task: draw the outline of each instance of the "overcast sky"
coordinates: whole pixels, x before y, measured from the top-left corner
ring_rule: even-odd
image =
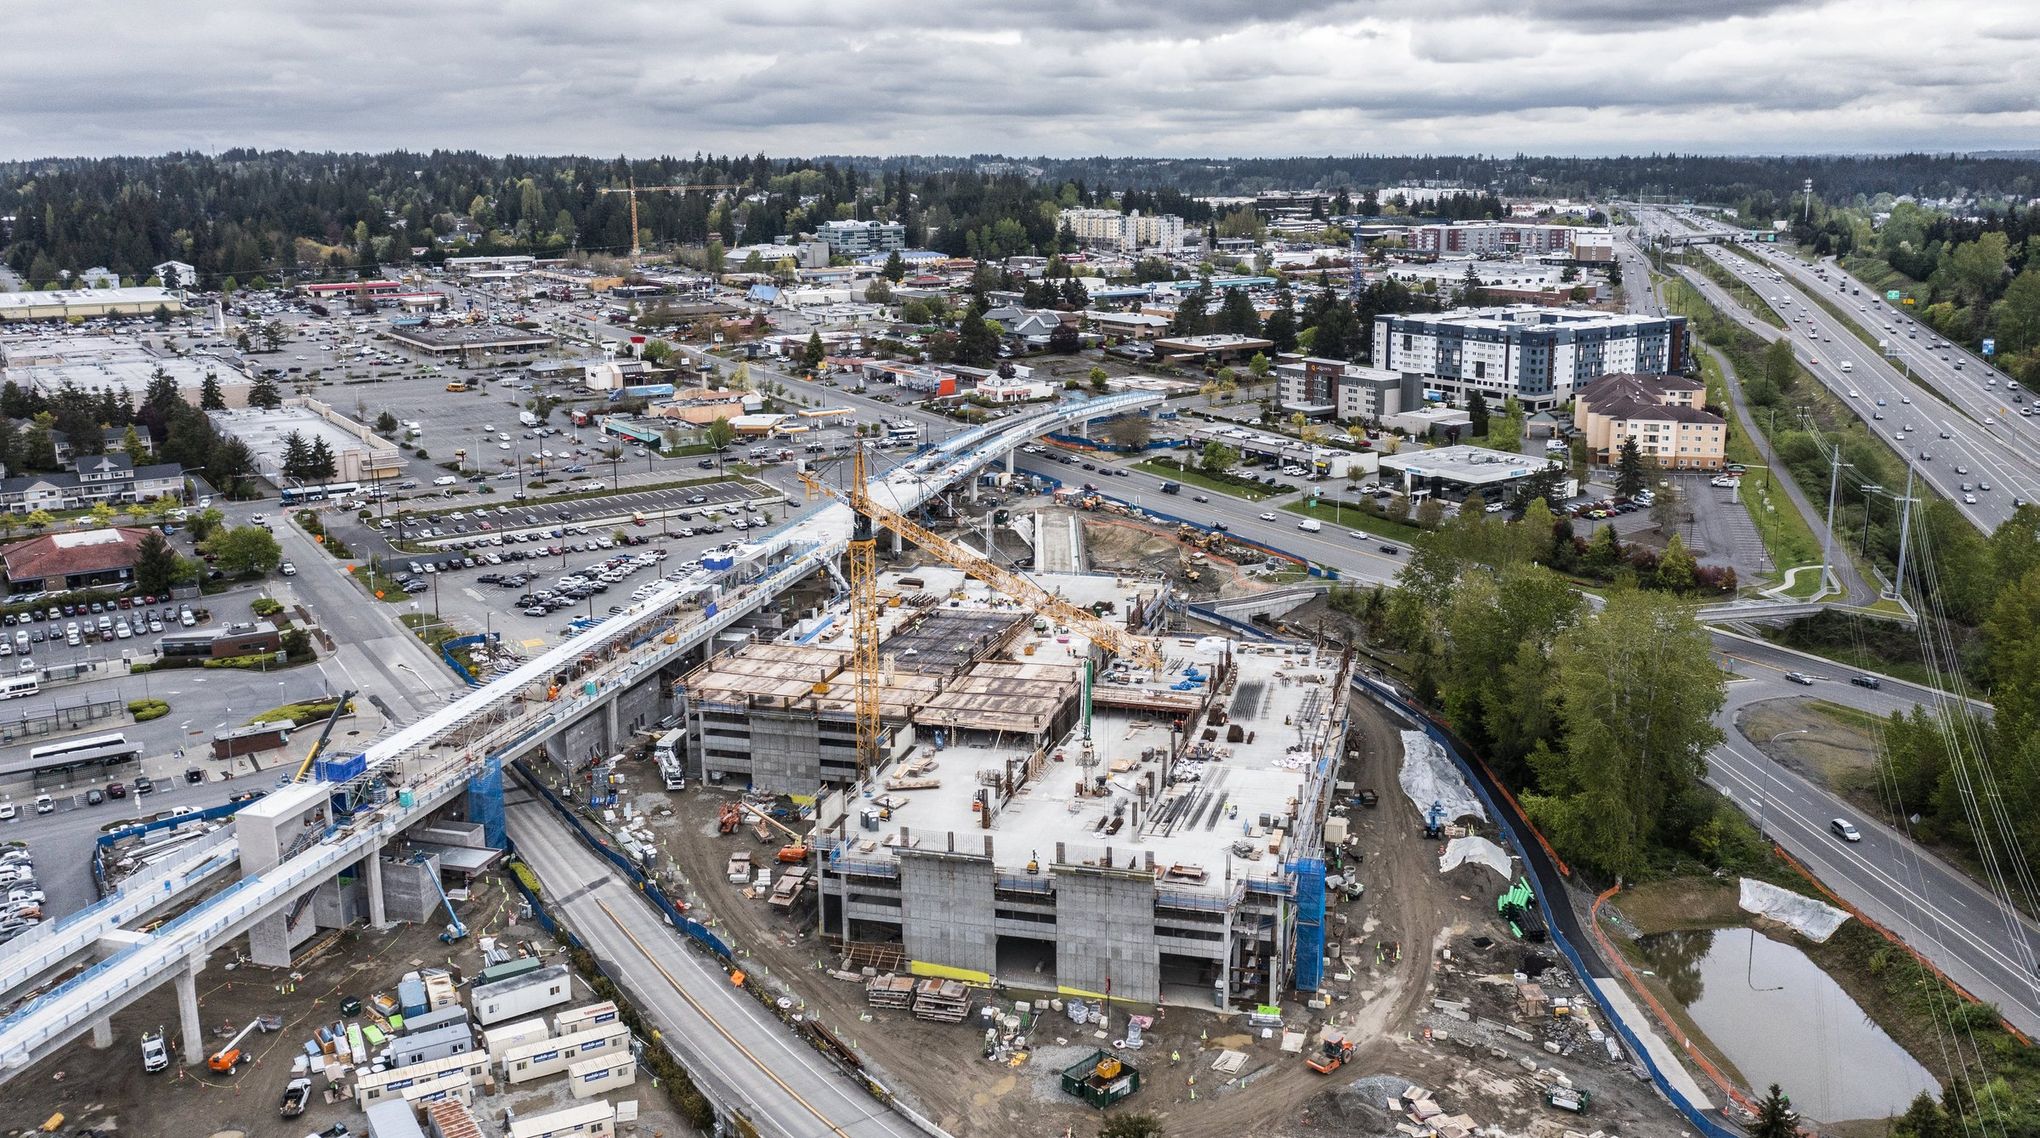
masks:
[[[2035,0],[1363,0],[766,0],[710,4],[694,0],[270,0],[12,0],[0,61],[0,158],[246,147],[348,150],[451,148],[544,154],[843,153],[1234,155],[1445,152],[1610,154],[1665,150],[1760,153],[2040,147],[2040,3]]]

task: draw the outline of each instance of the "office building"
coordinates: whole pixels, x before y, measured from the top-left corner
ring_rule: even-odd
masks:
[[[1377,423],[1421,402],[1420,383],[1399,373],[1338,360],[1308,357],[1283,361],[1275,367],[1279,385],[1280,407],[1284,413],[1300,412],[1311,418]]]
[[[857,258],[874,253],[884,253],[905,248],[905,226],[897,222],[833,220],[820,225],[814,235],[815,240],[827,245],[831,257]]]
[[[1421,377],[1425,394],[1459,403],[1478,390],[1493,407],[1512,395],[1532,414],[1565,405],[1591,379],[1615,372],[1679,373],[1685,369],[1688,351],[1686,318],[1523,306],[1458,310],[1440,314],[1383,315],[1376,318],[1372,363],[1375,367]]]
[[[1416,251],[1445,255],[1493,256],[1511,253],[1533,255],[1565,251],[1571,248],[1577,228],[1569,226],[1530,224],[1514,222],[1466,222],[1415,226],[1407,231],[1408,246]]]

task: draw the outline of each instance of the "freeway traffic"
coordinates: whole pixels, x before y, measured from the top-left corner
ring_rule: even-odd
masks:
[[[2040,468],[2027,445],[2003,437],[1995,409],[1972,416],[1938,398],[1927,384],[1902,372],[1811,300],[1796,282],[1776,281],[1759,264],[1712,246],[1699,246],[1705,254],[1746,281],[1789,325],[1785,332],[1753,317],[1716,282],[1693,270],[1682,269],[1679,276],[1725,313],[1742,318],[1753,333],[1769,341],[1788,336],[1798,359],[1931,487],[1950,500],[1972,523],[1989,532],[2009,517],[2018,502],[2040,500]],[[1879,339],[1906,341],[1905,337],[1860,313],[1851,317]],[[1828,298],[1845,311],[1863,300]],[[1902,486],[1888,486],[1886,493],[1902,494]]]

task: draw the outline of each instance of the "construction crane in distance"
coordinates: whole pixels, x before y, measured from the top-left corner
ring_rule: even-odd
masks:
[[[684,193],[716,191],[731,191],[744,189],[740,184],[711,184],[669,185],[638,187],[632,179],[626,187],[601,187],[596,191],[603,194],[620,193],[628,194],[631,230],[631,256],[633,263],[639,262],[642,257],[638,217],[637,194],[641,192],[661,192]]]
[[[1164,659],[1151,642],[1047,591],[1024,575],[1005,568],[963,546],[937,534],[872,499],[867,485],[865,450],[861,442],[853,449],[851,479],[846,490],[825,485],[811,468],[800,475],[810,498],[825,495],[841,500],[853,510],[854,527],[846,558],[846,576],[850,590],[853,641],[852,664],[857,693],[858,772],[860,781],[876,764],[879,729],[878,672],[878,609],[875,560],[875,527],[888,528],[934,557],[1045,615],[1083,632],[1091,641],[1158,674]]]

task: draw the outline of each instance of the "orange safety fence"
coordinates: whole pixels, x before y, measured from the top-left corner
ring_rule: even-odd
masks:
[[[1756,1112],[1756,1104],[1725,1076],[1692,1042],[1630,967],[1622,955],[1609,940],[1599,921],[1599,914],[1603,903],[1622,888],[1618,882],[1597,896],[1590,910],[1590,924],[1609,964],[1619,972],[1629,988],[1645,1003],[1660,1029],[1672,1039],[1725,1096],[1747,1111]]]
[[[1945,972],[1897,935],[1833,892],[1804,866],[1783,849],[1773,843],[1774,852],[1803,877],[1833,905],[1846,911],[1865,926],[1908,954],[1919,964],[1966,1001],[1973,1003],[1985,1002],[1950,977]],[[2030,1046],[2033,1040],[2001,1016],[1999,1021],[2004,1030],[2022,1043]]]

